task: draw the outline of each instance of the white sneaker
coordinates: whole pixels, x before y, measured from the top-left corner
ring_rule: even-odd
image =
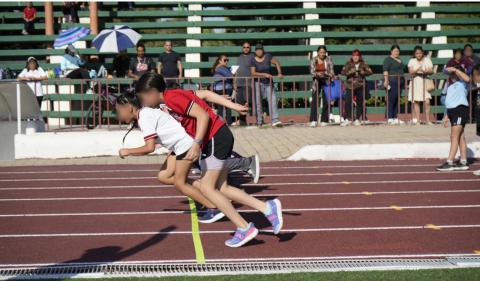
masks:
[[[361,124],[360,120],[356,119],[353,124],[355,126],[360,126]]]
[[[324,122],[321,122],[320,125],[322,127],[328,126],[328,123]]]
[[[398,119],[395,119],[396,124],[400,125],[404,125],[405,123],[405,122],[397,118]]]
[[[480,170],[476,170],[478,171],[474,171],[473,174],[473,175],[478,176],[480,176]]]
[[[312,121],[310,124],[310,127],[315,128],[317,126],[317,122],[316,121]]]
[[[283,123],[279,121],[275,122],[271,125],[274,127],[283,127]]]
[[[343,127],[349,126],[352,122],[347,119],[346,119],[339,125]]]
[[[388,125],[395,125],[396,123],[395,124],[395,119],[388,119],[387,122]]]

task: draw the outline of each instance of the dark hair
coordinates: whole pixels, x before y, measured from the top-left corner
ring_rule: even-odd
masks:
[[[470,48],[473,50],[473,46],[471,44],[467,43],[466,45],[465,43],[463,50],[464,50],[469,47]]]
[[[39,65],[37,60],[35,59],[30,59],[32,60],[28,60],[26,63],[26,64],[25,68],[27,69],[28,72],[29,68],[28,70],[28,66],[30,62],[30,61],[34,61],[35,63],[35,70],[39,68]]]
[[[473,71],[475,71],[480,72],[480,63],[478,64],[477,64],[473,67]]]
[[[142,47],[145,51],[146,49],[144,43],[140,42],[138,42],[136,46],[136,50],[137,49],[140,47]]]
[[[155,89],[161,92],[165,91],[166,87],[166,84],[163,76],[159,74],[151,72],[146,72],[148,73],[143,74],[138,81],[135,88],[136,93],[139,93],[153,89]]]
[[[455,54],[459,53],[463,55],[463,50],[459,48],[457,48],[453,50],[453,53],[455,57]]]
[[[319,47],[318,45],[317,52],[317,53],[322,49],[326,51],[324,52],[328,52],[327,47],[324,45],[320,45]]]
[[[421,50],[423,54],[424,52],[423,48],[419,45],[418,45],[414,47],[413,52],[413,56],[415,56],[416,51]]]
[[[390,49],[390,51],[394,51],[392,50],[397,49],[400,51],[400,48],[398,44],[393,44]]]
[[[219,55],[215,61],[212,67],[212,73],[214,73],[216,69],[216,68],[220,63],[220,62],[223,57],[227,57],[228,56],[221,54],[223,55]]]
[[[135,107],[136,108],[141,108],[141,104],[136,94],[135,95],[135,91],[131,90],[133,91],[128,91],[121,94],[117,97],[116,102],[117,104],[124,105],[129,104]]]

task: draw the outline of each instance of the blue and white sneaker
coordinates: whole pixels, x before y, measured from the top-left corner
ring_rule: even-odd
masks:
[[[283,226],[283,219],[281,202],[277,199],[273,199],[275,200],[270,200],[266,202],[270,208],[270,213],[266,214],[265,215],[272,225],[273,229],[273,233],[276,235],[279,234]]]
[[[198,211],[199,217],[198,219],[199,223],[203,223],[207,224],[216,222],[225,217],[225,216],[220,210],[216,209],[207,209],[204,211]]]
[[[240,247],[244,245],[253,239],[258,235],[258,230],[253,223],[249,223],[247,230],[237,229],[233,237],[225,242],[225,245],[229,247],[235,248]]]

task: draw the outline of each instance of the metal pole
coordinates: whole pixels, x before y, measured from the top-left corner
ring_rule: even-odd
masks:
[[[20,82],[17,82],[16,87],[17,108],[17,134],[21,134],[21,99],[20,86]]]

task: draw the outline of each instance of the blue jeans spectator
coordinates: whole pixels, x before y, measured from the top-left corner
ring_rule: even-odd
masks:
[[[403,84],[404,84],[402,79],[399,80],[397,77],[392,77],[389,81],[390,90],[388,92],[388,119],[397,119],[398,111],[398,105],[400,96],[403,88]]]
[[[257,125],[263,125],[262,103],[263,99],[267,99],[269,108],[269,114],[271,118],[272,124],[279,122],[278,114],[277,101],[276,95],[272,85],[270,84],[259,82],[255,82],[255,95],[256,109]]]

